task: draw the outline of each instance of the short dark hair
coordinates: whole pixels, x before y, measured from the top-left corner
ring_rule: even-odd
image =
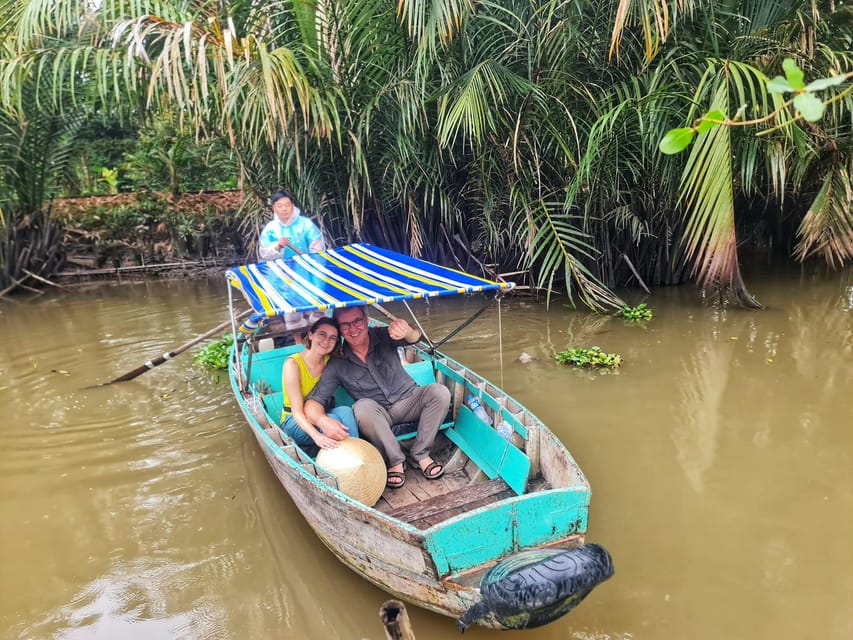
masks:
[[[270,196],[270,204],[273,205],[279,200],[285,198],[290,199],[294,206],[298,206],[297,201],[295,197],[291,192],[287,191],[277,191]]]
[[[358,309],[361,313],[362,316],[366,318],[367,316],[366,306],[362,305],[357,306],[341,307],[335,308],[333,312],[333,317],[338,321],[339,314],[345,311],[353,309]]]

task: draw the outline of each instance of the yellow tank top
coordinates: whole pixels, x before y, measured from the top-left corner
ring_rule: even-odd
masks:
[[[317,383],[320,378],[312,376],[300,353],[296,353],[288,358],[294,360],[299,367],[300,375],[300,387],[303,400],[307,396]],[[284,379],[284,371],[282,371],[282,380],[283,402],[281,421],[282,423],[290,414],[290,403]],[[323,360],[325,366],[327,364],[330,356],[326,355]]]

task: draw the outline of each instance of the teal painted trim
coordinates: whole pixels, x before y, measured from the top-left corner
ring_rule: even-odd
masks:
[[[428,531],[424,539],[424,544],[431,555],[439,575],[457,573],[503,557],[514,550],[513,537],[514,507],[513,503],[505,503],[476,510],[459,519],[448,520],[440,527],[432,531]]]
[[[446,521],[427,531],[424,542],[441,576],[462,572],[501,559],[509,554],[554,542],[572,535],[586,532],[590,494],[588,490],[568,489],[529,494],[500,504],[487,506],[470,513]]]
[[[527,489],[527,482],[529,477],[531,465],[529,458],[524,453],[508,442],[504,458],[499,468],[499,476],[519,495],[524,494]]]
[[[548,491],[532,494],[530,500],[519,501],[516,505],[516,516],[519,524],[516,539],[518,547],[525,548],[541,545],[559,538],[586,531],[590,492],[585,490],[568,490]]]
[[[411,431],[396,436],[397,441],[402,441],[414,438],[417,434],[417,431]],[[439,426],[439,431],[444,431],[448,429],[454,425],[454,422],[446,422]]]
[[[351,407],[355,401],[353,397],[348,393],[346,389],[339,385],[336,390],[334,395],[335,405],[338,406],[347,406]]]
[[[447,366],[442,360],[435,360],[436,369],[440,372],[447,378],[458,384],[465,384],[465,378],[456,371]]]
[[[466,411],[472,413],[464,405],[460,407],[455,427],[445,432],[448,438],[455,444],[491,479],[498,477],[498,464],[504,452],[493,442],[488,440],[488,448],[478,441],[478,434],[485,432],[479,427],[471,428],[463,417]],[[491,431],[491,428],[474,416],[475,419]]]
[[[251,373],[251,378],[248,382],[253,385],[259,382],[265,382],[273,393],[282,391],[282,371],[285,360],[291,355],[304,350],[304,345],[297,344],[252,354]],[[243,351],[242,358],[244,376],[248,363],[248,352]]]
[[[501,477],[518,496],[525,492],[531,464],[528,457],[500,435],[490,426],[480,419],[466,406],[462,405],[459,409],[454,427],[446,432],[447,437],[452,441],[481,468],[489,478]]]
[[[465,384],[471,391],[478,383],[490,384],[497,389],[498,387],[485,378],[443,353],[437,353],[441,358],[440,364],[446,369],[450,366],[444,363],[450,363],[464,370],[468,379]],[[589,484],[580,467],[565,446],[558,438],[554,437],[555,443],[562,451],[562,453],[575,469],[582,483]],[[540,425],[549,432],[552,432],[530,410],[514,398],[511,399],[518,408],[518,412],[526,414],[531,420]],[[524,426],[524,434],[527,435],[527,430]],[[519,423],[519,427],[523,426]]]
[[[512,426],[515,432],[518,433],[526,440],[528,439],[528,432],[526,426],[519,421],[509,410],[504,408],[500,412],[500,418]]]
[[[405,365],[404,370],[411,376],[418,386],[425,386],[429,384],[435,383],[435,372],[433,368],[432,362],[426,360]]]
[[[500,404],[497,400],[487,393],[481,392],[478,396],[482,403],[491,409],[496,415],[499,414],[502,408]]]

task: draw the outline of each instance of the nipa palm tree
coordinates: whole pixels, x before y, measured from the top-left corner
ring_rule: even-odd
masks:
[[[362,239],[462,266],[532,269],[537,284],[599,310],[621,305],[612,287],[682,282],[692,274],[705,286],[730,292],[738,303],[757,306],[741,277],[739,251],[745,223],[766,228],[793,227],[777,238],[803,258],[815,252],[836,266],[850,260],[850,90],[841,85],[828,92],[829,108],[820,123],[805,123],[788,109],[752,129],[721,127],[702,133],[687,156],[664,157],[656,147],[665,132],[717,109],[733,114],[746,104],[743,119],[759,120],[779,107],[781,99],[767,94],[767,82],[789,55],[813,78],[849,70],[850,21],[839,20],[847,6],[820,2],[657,0],[621,0],[614,6],[565,0],[542,1],[404,0],[392,5],[378,0],[301,2],[104,2],[60,1],[4,0],[5,33],[14,35],[15,49],[3,59],[0,98],[10,106],[21,98],[21,77],[50,73],[56,84],[79,88],[66,104],[97,99],[101,108],[171,103],[204,132],[227,136],[240,158],[247,181],[259,195],[289,184],[338,241]],[[771,208],[783,222],[771,226]],[[73,29],[76,38],[55,39]]]

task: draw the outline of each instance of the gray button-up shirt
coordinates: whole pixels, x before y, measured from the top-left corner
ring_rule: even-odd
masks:
[[[409,395],[417,386],[413,379],[404,370],[397,352],[397,347],[410,344],[404,340],[391,340],[387,327],[370,327],[369,332],[369,347],[365,363],[355,356],[348,345],[344,343],[344,354],[342,358],[331,358],[327,364],[318,383],[307,397],[327,406],[339,384],[343,386],[355,400],[365,398],[372,399],[386,408]]]

